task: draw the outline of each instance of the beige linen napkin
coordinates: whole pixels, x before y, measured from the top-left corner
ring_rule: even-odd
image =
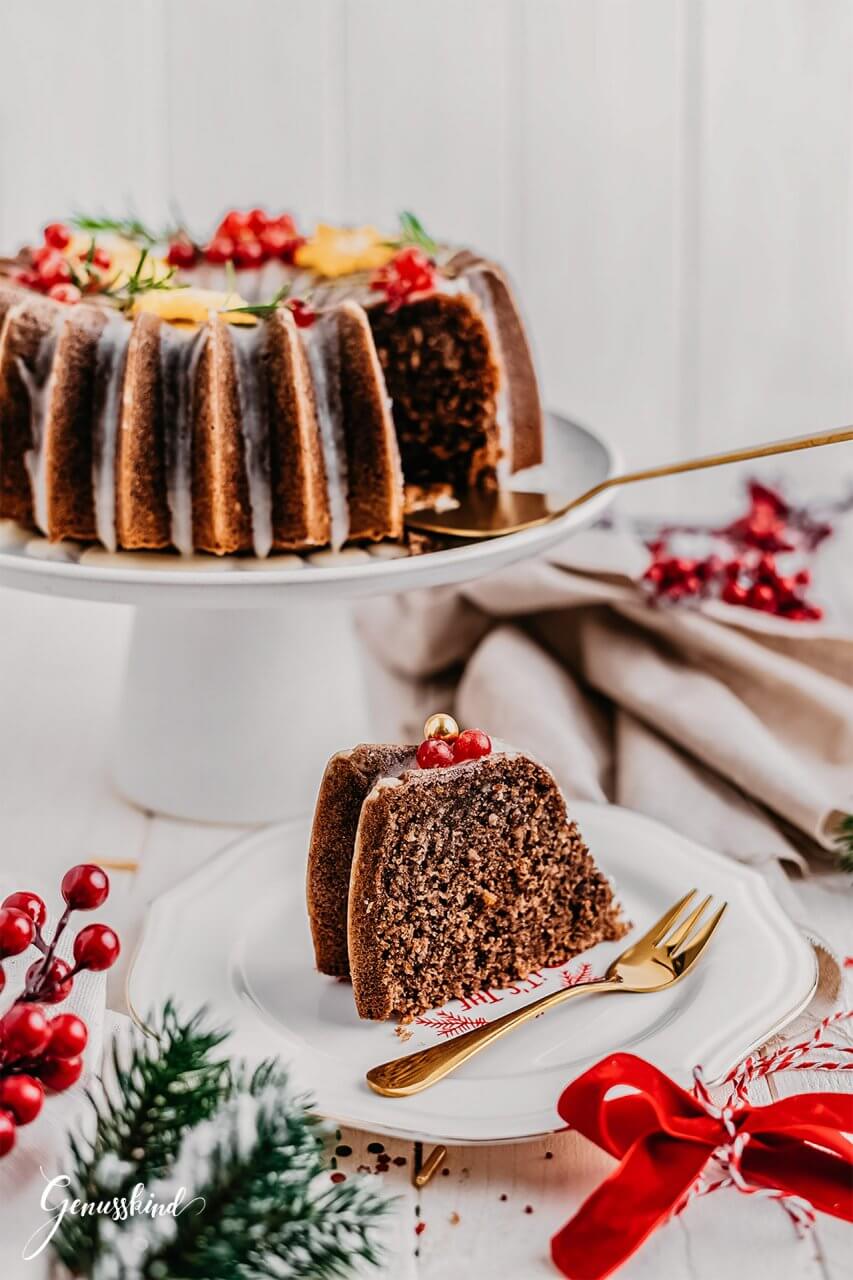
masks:
[[[426,714],[442,708],[524,749],[548,764],[570,797],[619,803],[646,813],[689,836],[741,860],[756,863],[778,858],[804,865],[803,852],[832,850],[839,817],[853,809],[853,638],[821,624],[788,623],[751,610],[709,601],[700,608],[650,606],[635,580],[648,561],[643,547],[627,533],[593,530],[568,541],[543,559],[523,563],[462,587],[420,591],[372,602],[360,609],[359,624],[382,692],[375,700],[399,710],[381,726],[385,734],[417,739]]]

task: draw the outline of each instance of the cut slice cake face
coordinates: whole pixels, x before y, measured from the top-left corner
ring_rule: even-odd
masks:
[[[309,865],[309,907],[319,970],[351,978],[357,1010],[362,1018],[408,1017],[486,988],[504,986],[541,968],[558,965],[599,942],[620,937],[625,932],[609,881],[597,868],[548,769],[520,753],[497,749],[487,757],[441,769],[413,768],[413,748],[359,747],[330,761],[318,801]],[[383,751],[394,764],[377,778]]]

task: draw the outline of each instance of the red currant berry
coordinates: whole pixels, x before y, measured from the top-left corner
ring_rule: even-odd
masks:
[[[70,230],[64,224],[58,223],[51,223],[46,226],[44,230],[44,240],[46,245],[58,250],[62,250],[66,248],[71,241],[72,237]]]
[[[78,303],[82,297],[82,292],[78,287],[70,283],[59,283],[51,286],[48,292],[48,296],[54,300],[60,303],[71,305]]]
[[[84,1052],[88,1038],[88,1032],[85,1022],[75,1015],[67,1013],[52,1018],[49,1022],[50,1038],[47,1051],[50,1057],[61,1058],[77,1057]]]
[[[455,741],[453,747],[454,760],[458,763],[462,761],[478,759],[491,754],[492,744],[489,736],[479,729],[469,729],[462,732]]]
[[[722,592],[722,598],[724,602],[733,605],[744,605],[747,599],[748,593],[747,589],[735,581],[729,581],[724,588]]]
[[[71,868],[64,876],[61,885],[62,895],[69,908],[77,910],[92,910],[101,906],[108,896],[110,887],[108,875],[97,864],[80,864]]]
[[[23,912],[30,917],[36,927],[40,927],[44,925],[47,913],[45,904],[38,894],[28,891],[17,891],[7,896],[2,903],[2,907],[14,908]]]
[[[120,942],[114,931],[106,925],[92,924],[80,931],[74,942],[74,959],[78,968],[96,971],[106,970],[114,964],[120,954]]]
[[[748,598],[749,607],[768,612],[775,612],[777,601],[776,594],[772,586],[766,583],[757,583],[750,588]]]
[[[275,258],[284,258],[292,249],[294,239],[293,235],[280,226],[270,225],[261,230],[258,235],[258,241],[267,256]]]
[[[35,1057],[43,1051],[49,1039],[48,1024],[43,1012],[37,1005],[27,1004],[15,1004],[6,1013],[0,1022],[0,1036],[5,1054],[13,1059],[23,1057]]]
[[[246,235],[250,230],[248,213],[232,210],[226,215],[221,224],[218,232],[233,239],[238,239]]]
[[[44,1088],[35,1078],[25,1074],[19,1074],[0,1080],[0,1106],[11,1112],[17,1125],[26,1125],[35,1120],[41,1110],[44,1099]]]
[[[26,975],[26,983],[34,982],[39,974],[37,991],[38,999],[48,1004],[58,1004],[69,996],[73,988],[73,980],[69,963],[58,957],[54,957],[46,974],[42,973],[43,959],[39,959],[29,966]]]
[[[795,581],[798,585],[807,586],[811,584],[811,572],[807,569],[802,569],[795,574]]]
[[[315,323],[318,314],[310,308],[305,302],[299,299],[291,299],[286,305],[291,312],[298,328],[308,328]]]
[[[724,569],[724,574],[728,579],[733,581],[737,579],[742,571],[743,566],[741,561],[737,559],[733,559],[725,564]]]
[[[259,241],[254,239],[243,239],[236,244],[234,258],[238,267],[245,268],[258,268],[265,259],[265,253]]]
[[[183,237],[172,242],[168,247],[167,260],[170,265],[177,268],[192,268],[196,260],[196,249],[190,241]]]
[[[37,266],[41,287],[47,291],[55,285],[69,283],[71,279],[71,273],[70,268],[64,257],[58,252],[51,250],[37,261]]]
[[[15,282],[29,289],[41,289],[41,280],[37,271],[26,269],[16,272],[14,275]]]
[[[208,262],[216,264],[224,263],[233,259],[235,254],[235,247],[233,239],[224,235],[217,235],[206,248],[204,252]]]
[[[32,944],[35,932],[35,927],[32,919],[23,911],[16,908],[3,906],[0,910],[0,957],[19,955]]]
[[[449,743],[441,739],[430,738],[423,741],[418,748],[416,758],[419,767],[423,769],[447,767],[454,763],[454,755],[453,750]]]
[[[79,1079],[83,1071],[84,1064],[82,1057],[72,1057],[70,1058],[46,1058],[39,1064],[38,1073],[40,1079],[45,1088],[52,1092],[62,1092],[73,1086]]]
[[[16,1125],[13,1117],[8,1111],[0,1111],[0,1157],[7,1155],[14,1145],[16,1137]]]
[[[254,208],[246,215],[248,228],[253,233],[257,235],[265,229],[269,220],[265,210],[258,208]]]

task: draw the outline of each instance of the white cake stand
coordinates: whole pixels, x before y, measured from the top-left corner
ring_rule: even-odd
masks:
[[[22,533],[19,543],[0,551],[0,585],[53,595],[135,605],[136,613],[118,719],[113,768],[116,784],[129,800],[147,809],[189,819],[245,824],[298,816],[311,811],[323,763],[335,749],[371,737],[359,648],[350,613],[350,600],[472,580],[547,549],[598,516],[611,498],[606,493],[553,522],[501,538],[414,557],[383,559],[388,550],[267,559],[192,557],[187,560],[155,553],[106,553],[54,547]],[[619,469],[614,449],[592,431],[551,414],[546,438],[546,464],[515,479],[518,486],[571,494],[587,490]]]

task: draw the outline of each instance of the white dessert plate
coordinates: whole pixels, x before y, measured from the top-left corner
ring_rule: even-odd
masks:
[[[359,1021],[349,985],[316,973],[303,896],[308,823],[290,823],[260,831],[230,846],[212,862],[153,902],[128,980],[128,1004],[139,1022],[170,993],[186,1011],[207,1004],[213,1019],[233,1026],[232,1052],[251,1061],[275,1054],[290,1066],[295,1083],[314,1097],[317,1112],[338,1122],[387,1135],[449,1143],[519,1141],[562,1128],[555,1106],[562,1089],[586,1068],[615,1050],[629,1050],[651,1061],[686,1086],[695,1064],[702,1064],[708,1080],[716,1079],[803,1009],[816,989],[817,971],[813,950],[778,904],[761,875],[688,840],[645,817],[617,807],[576,804],[572,809],[601,868],[615,879],[618,896],[629,919],[642,930],[690,887],[729,901],[729,908],[704,958],[685,980],[668,991],[643,996],[614,994],[577,1000],[517,1030],[432,1088],[411,1098],[387,1099],[372,1093],[363,1079],[369,1066],[433,1043],[565,983],[565,976],[598,975],[626,943],[602,944],[558,969],[545,971],[510,989],[485,993],[473,1001],[455,1002],[405,1026]]]

